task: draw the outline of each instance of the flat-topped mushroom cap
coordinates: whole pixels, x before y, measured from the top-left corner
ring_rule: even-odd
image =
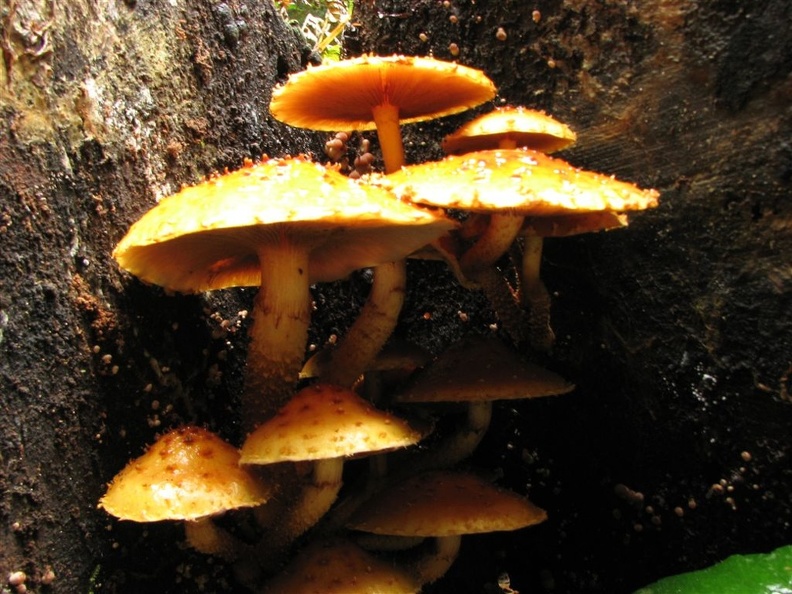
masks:
[[[377,534],[403,536],[440,537],[478,533],[515,530],[542,522],[546,519],[546,512],[518,494],[498,488],[475,475],[451,471],[433,471],[421,473],[381,491],[361,506],[350,519],[348,526],[353,529]]]
[[[628,217],[626,213],[619,213],[611,211],[602,211],[590,213],[540,217],[526,217],[520,232],[526,235],[532,235],[540,237],[565,237],[585,233],[610,230],[628,226]]]
[[[523,107],[501,107],[470,121],[451,134],[445,137],[442,143],[443,150],[448,154],[461,154],[478,150],[500,148],[502,142],[511,142],[514,147],[524,147],[547,153],[553,152],[569,146],[576,140],[576,135],[569,127],[543,112]]]
[[[394,55],[385,57],[367,55],[307,69],[292,75],[286,83],[274,90],[270,108],[273,117],[292,126],[328,131],[345,130],[374,130],[375,124],[372,115],[373,108],[385,104],[397,106],[401,123],[409,123],[454,114],[492,99],[495,94],[495,85],[481,71],[454,63],[437,60],[432,58]]]
[[[159,438],[142,456],[130,462],[113,480],[99,505],[109,513],[121,519],[143,522],[166,520],[192,520],[232,509],[260,505],[269,498],[270,492],[239,466],[239,453],[235,448],[207,430],[196,427],[184,427],[172,431]]]
[[[394,398],[400,402],[477,402],[512,399],[523,399],[564,394],[573,390],[575,386],[558,375],[533,364],[525,362],[510,348],[498,339],[488,337],[467,340],[456,344],[447,349],[430,365],[425,368],[405,391]]]
[[[181,292],[197,292],[234,286],[259,286],[262,282],[256,247],[262,243],[289,241],[310,251],[310,282],[338,280],[357,269],[398,260],[453,227],[454,223],[435,214],[398,201],[388,192],[349,179],[338,172],[303,158],[285,158],[246,164],[241,170],[212,178],[164,199],[132,226],[113,253],[120,266],[145,281]]]
[[[352,543],[338,539],[332,541],[315,543],[303,551],[277,576],[266,585],[260,594],[413,594],[420,591],[420,585],[405,572],[396,568],[393,564],[382,561]]]
[[[459,156],[450,156],[438,161],[406,166],[398,171],[383,177],[374,176],[371,182],[386,185],[400,198],[417,203],[476,212],[497,212],[539,216],[610,210],[619,212],[649,208],[657,205],[659,193],[654,190],[643,190],[632,184],[616,180],[612,177],[576,168],[564,161],[530,149],[501,149],[478,151]]]
[[[399,418],[377,409],[349,389],[327,384],[316,384],[302,389],[283,407],[275,417],[257,428],[246,440],[241,450],[241,463],[246,464],[267,464],[288,461],[309,461],[385,451],[408,446],[416,443],[423,437],[421,433]]]

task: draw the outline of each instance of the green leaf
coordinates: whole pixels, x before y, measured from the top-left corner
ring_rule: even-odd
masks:
[[[735,555],[706,569],[664,578],[653,584],[639,590],[634,594],[792,594],[792,544],[767,554]]]

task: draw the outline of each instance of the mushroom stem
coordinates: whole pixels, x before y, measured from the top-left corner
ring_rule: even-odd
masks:
[[[457,558],[461,544],[461,535],[453,535],[435,538],[433,544],[434,550],[425,554],[418,559],[412,562],[407,569],[421,584],[425,584],[434,582],[443,576],[448,570]]]
[[[543,237],[531,234],[525,234],[520,284],[522,305],[529,309],[528,327],[529,331],[529,340],[533,348],[545,352],[549,351],[556,339],[550,324],[550,296],[540,276],[540,272],[543,244]]]
[[[209,516],[193,520],[185,521],[184,526],[186,539],[189,546],[198,551],[205,554],[218,556],[228,561],[235,561],[244,545],[233,536],[215,524]]]
[[[321,377],[323,382],[348,387],[352,386],[374,359],[394,330],[405,298],[406,282],[406,264],[404,260],[377,266],[374,270],[373,282],[366,302],[357,318],[330,357],[330,363]]]
[[[267,536],[261,542],[256,554],[264,567],[268,569],[276,566],[281,560],[281,556],[298,537],[315,525],[330,508],[335,501],[342,484],[344,457],[317,460],[313,464],[311,483],[302,487],[284,511],[276,525],[263,527],[267,530]]]
[[[424,453],[417,456],[406,457],[399,470],[392,473],[391,480],[408,477],[420,472],[431,470],[451,468],[472,454],[483,438],[490,424],[492,415],[492,401],[487,401],[467,403],[467,413],[465,421],[458,426],[452,433]]]
[[[523,216],[508,214],[497,214],[493,213],[490,218],[490,222],[486,229],[473,246],[468,249],[462,256],[460,260],[461,268],[466,275],[473,276],[480,269],[493,266],[502,255],[506,253],[518,234],[524,220]]]
[[[391,173],[400,169],[405,163],[403,143],[399,123],[399,112],[398,107],[387,103],[373,107],[372,111],[385,167],[385,173]]]
[[[258,252],[261,269],[262,284],[253,304],[253,317],[242,401],[242,415],[244,429],[249,432],[275,413],[291,396],[303,362],[310,318],[309,261],[307,251],[282,240],[277,245],[261,247]]]

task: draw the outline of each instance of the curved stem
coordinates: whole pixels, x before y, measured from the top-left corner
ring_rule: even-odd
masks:
[[[340,457],[315,461],[310,484],[303,486],[282,512],[275,525],[262,527],[268,532],[257,548],[256,555],[265,569],[275,568],[282,560],[282,556],[297,538],[315,525],[327,512],[335,501],[341,488],[344,459]]]
[[[406,267],[405,260],[381,265],[374,268],[374,279],[366,302],[357,318],[336,349],[332,351],[329,363],[320,375],[323,382],[349,387],[362,375],[381,349],[394,330],[405,298],[406,280]]]
[[[399,112],[396,106],[386,103],[373,108],[373,115],[376,126],[379,142],[383,157],[385,168],[385,173],[392,173],[399,170],[405,163],[404,151],[399,123]]]
[[[492,401],[486,402],[468,402],[466,418],[451,433],[430,449],[420,454],[404,457],[400,468],[391,473],[390,481],[394,482],[425,471],[451,468],[472,454],[483,438],[490,425],[492,414]]]
[[[469,276],[484,268],[494,266],[500,257],[506,253],[518,234],[524,220],[524,216],[508,214],[492,214],[488,226],[473,246],[468,249],[461,257],[460,262],[463,273]]]
[[[244,429],[249,432],[275,413],[291,397],[303,363],[310,319],[309,263],[307,250],[291,244],[284,239],[275,245],[266,245],[259,249],[262,284],[253,304],[253,323],[251,327],[242,400],[242,420]]]

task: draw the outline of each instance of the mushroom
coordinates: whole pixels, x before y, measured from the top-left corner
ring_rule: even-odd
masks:
[[[407,472],[452,466],[470,455],[479,444],[490,424],[493,400],[525,399],[564,394],[572,391],[575,386],[558,375],[533,364],[524,362],[515,352],[495,337],[478,337],[460,342],[447,349],[420,373],[406,390],[396,395],[395,401],[401,403],[437,403],[458,402],[467,403],[466,421],[444,440],[418,455],[407,459],[404,468]]]
[[[150,522],[166,520],[185,520],[185,531],[188,543],[194,548],[205,553],[233,557],[238,547],[236,539],[216,526],[211,520],[212,516],[234,509],[261,505],[269,499],[272,491],[239,466],[239,451],[206,429],[192,426],[185,426],[169,432],[158,439],[143,455],[129,463],[113,480],[98,506],[119,519],[140,522]]]
[[[385,163],[385,172],[397,171],[404,163],[404,152],[401,137],[400,124],[422,121],[458,113],[492,99],[495,94],[495,85],[481,71],[454,63],[423,57],[393,55],[385,57],[367,55],[316,67],[291,75],[286,83],[274,90],[270,110],[273,117],[292,126],[324,131],[376,129]]]
[[[350,541],[339,539],[315,542],[299,553],[295,559],[279,574],[265,585],[260,594],[382,594],[414,594],[420,591],[420,585],[404,571],[372,555]]]
[[[434,537],[435,550],[418,558],[405,568],[422,584],[433,582],[442,577],[457,557],[462,535],[515,530],[540,523],[546,519],[546,512],[518,494],[498,488],[472,474],[446,471],[433,471],[418,474],[380,491],[357,510],[348,523],[350,529],[376,534],[401,537]]]
[[[288,501],[287,510],[280,517],[263,545],[269,553],[282,551],[323,516],[335,500],[342,484],[342,471],[345,458],[392,450],[416,444],[424,435],[397,417],[376,409],[349,389],[327,384],[314,384],[299,391],[273,418],[259,426],[247,439],[242,447],[240,462],[244,464],[266,465],[284,462],[311,462],[313,466],[311,483],[303,488],[298,496]]]
[[[442,143],[442,147],[446,154],[462,154],[473,151],[498,148],[505,149],[528,148],[547,153],[551,153],[569,146],[576,140],[576,135],[569,127],[543,112],[519,106],[511,107],[498,107],[490,112],[476,118],[445,137]]]
[[[474,280],[489,279],[495,262],[507,251],[522,227],[525,217],[562,216],[608,212],[620,213],[657,206],[658,194],[655,190],[643,190],[632,184],[616,180],[612,177],[576,168],[564,161],[530,149],[498,149],[477,151],[459,156],[450,156],[440,161],[409,166],[375,181],[389,188],[400,198],[421,204],[488,214],[492,217],[498,215],[499,225],[490,224],[474,245],[459,255],[459,269],[463,275]],[[452,250],[444,250],[446,257],[456,257]],[[513,333],[520,334],[517,328]]]
[[[349,179],[339,173],[303,158],[268,159],[208,180],[162,200],[135,223],[113,252],[121,267],[144,280],[176,291],[194,292],[237,286],[261,286],[254,300],[243,399],[243,425],[250,431],[290,398],[304,359],[310,314],[310,285],[316,282],[337,280],[360,268],[396,261],[451,228],[455,224],[442,216],[396,201],[390,193]]]
[[[287,82],[274,90],[269,109],[274,118],[293,126],[325,131],[376,129],[387,173],[398,169],[405,163],[400,124],[426,120],[460,112],[491,99],[495,93],[495,86],[481,71],[454,63],[427,58],[400,56],[379,57],[368,55],[308,69],[290,76]],[[383,345],[394,329],[403,303],[406,279],[404,260],[377,267],[369,296],[358,318],[333,352],[333,362],[323,380],[348,387],[354,383]]]

